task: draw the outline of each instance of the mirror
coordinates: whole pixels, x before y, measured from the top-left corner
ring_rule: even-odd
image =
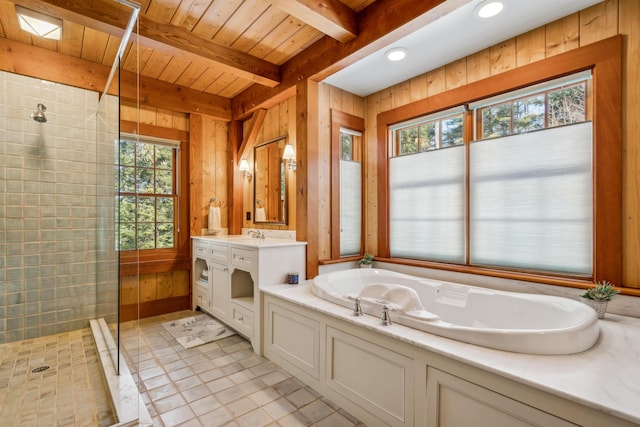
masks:
[[[286,171],[285,163],[282,157],[286,143],[286,136],[282,136],[254,147],[254,223],[287,224],[287,208]]]

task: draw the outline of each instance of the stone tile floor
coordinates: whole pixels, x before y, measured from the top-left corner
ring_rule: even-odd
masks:
[[[268,360],[253,353],[249,342],[237,335],[186,350],[161,326],[162,322],[195,315],[193,311],[183,311],[121,324],[122,342],[127,362],[138,383],[138,387],[156,426],[160,427],[189,426],[200,426],[257,427],[266,426],[363,427],[362,423]]]
[[[47,427],[52,426],[59,427],[110,426],[114,423],[115,418],[110,405],[110,399],[104,385],[100,365],[90,329],[79,330],[20,341],[0,345],[0,426],[5,427]]]

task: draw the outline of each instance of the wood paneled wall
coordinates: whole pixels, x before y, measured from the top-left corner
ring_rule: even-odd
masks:
[[[295,102],[295,97],[291,97],[267,110],[266,115],[255,140],[255,145],[283,136],[287,136],[287,143],[292,145],[296,151]],[[295,194],[296,182],[296,172],[287,168],[286,172],[287,188],[287,225],[282,225],[259,223],[254,223],[254,184],[253,180],[243,179],[243,227],[248,228],[291,230],[296,230],[296,198]],[[249,164],[253,168],[254,156],[254,150],[251,146],[246,153]],[[248,132],[249,121],[245,121],[244,126],[244,134]],[[245,212],[251,212],[251,220],[246,219]]]
[[[377,181],[375,165],[385,159],[376,159],[377,145],[385,141],[377,141],[376,114],[437,94],[525,65],[619,34],[625,35],[623,82],[623,190],[623,285],[640,289],[640,187],[638,180],[640,173],[640,126],[637,119],[640,115],[640,73],[638,69],[640,46],[640,3],[636,0],[607,0],[589,8],[503,42],[424,74],[366,97],[366,124],[365,139],[367,228],[365,251],[374,253],[377,246],[376,234],[368,231],[377,229],[377,199],[376,195]]]
[[[208,231],[209,212],[210,200],[215,197],[215,204],[221,208],[221,229],[228,228],[228,209],[229,197],[227,184],[228,152],[228,143],[227,139],[228,127],[227,123],[205,116],[191,114],[189,123],[190,133],[189,149],[190,161],[188,176],[190,183],[190,231],[192,236],[206,235]],[[187,176],[186,172],[183,176]]]
[[[150,273],[137,275],[121,276],[121,320],[126,321],[158,315],[184,309],[189,309],[191,305],[190,296],[190,290],[189,269],[157,273]]]
[[[184,113],[180,113],[162,109],[145,106],[140,106],[139,111],[136,105],[123,100],[121,103],[121,120],[136,122],[138,121],[138,111],[140,123],[152,125],[160,127],[175,129],[184,131],[188,131],[188,115]]]
[[[355,116],[365,118],[365,102],[363,98],[327,84],[320,84],[318,91],[319,112],[318,139],[318,149],[319,153],[318,160],[318,218],[318,258],[322,260],[331,258],[331,109]],[[365,152],[363,162],[365,166],[364,190],[366,194],[375,197],[376,191],[375,187],[369,186],[367,177],[371,172],[375,172],[375,160],[370,163]],[[376,230],[368,227],[369,222],[366,218],[366,234],[375,236]],[[367,201],[367,208],[364,217],[368,216],[370,208]]]

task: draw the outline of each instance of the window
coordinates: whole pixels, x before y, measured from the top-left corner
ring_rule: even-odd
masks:
[[[463,109],[458,109],[454,112],[436,114],[396,126],[393,128],[395,132],[394,139],[396,146],[394,151],[396,155],[400,155],[413,154],[463,144],[463,117],[462,113]]]
[[[463,106],[391,126],[391,156],[388,167],[389,185],[389,242],[390,256],[467,265],[588,276],[592,275],[593,207],[592,123],[586,120],[588,75],[578,74],[470,104],[478,128],[476,141],[464,141],[465,126],[473,126],[473,115],[463,113]]]
[[[560,83],[553,84],[554,88],[497,104],[491,105],[477,109],[480,118],[480,138],[486,139],[518,134],[586,121],[586,102],[587,80],[582,80],[577,83],[554,87]],[[582,79],[584,74],[580,73],[575,79]]]
[[[471,249],[468,240],[469,231],[465,232],[465,263],[434,262],[412,258],[394,259],[389,261],[401,264],[542,283],[582,287],[597,281],[606,280],[624,286],[622,275],[623,220],[622,207],[622,178],[620,172],[622,165],[622,38],[617,36],[597,42],[483,79],[469,83],[464,86],[382,112],[377,115],[376,177],[379,188],[390,188],[390,164],[395,160],[391,140],[393,126],[416,116],[421,112],[425,115],[456,105],[463,105],[471,101],[482,100],[484,105],[467,104],[474,109],[507,103],[514,99],[525,98],[554,88],[531,86],[532,82],[549,82],[556,76],[567,76],[589,69],[594,77],[586,83],[585,122],[557,128],[575,129],[592,120],[591,156],[592,198],[591,276],[564,272],[551,272],[508,266],[494,267],[489,264],[470,264],[468,260]],[[390,226],[391,195],[388,190],[377,193],[377,256],[390,258],[391,235]],[[480,116],[467,111],[464,115],[466,151],[512,137],[501,137],[470,143],[473,138],[482,139],[479,121]],[[469,215],[471,195],[466,194],[466,229],[470,228]],[[509,99],[490,99],[491,95],[510,93]],[[542,135],[546,130],[514,135]],[[579,82],[564,81],[564,87]],[[538,142],[532,141],[532,148]],[[509,163],[505,158],[501,163]],[[516,185],[513,191],[519,191]],[[490,200],[485,206],[491,206]]]
[[[418,259],[457,263],[465,263],[465,148],[463,138],[463,106],[395,125],[389,130],[392,135],[392,151],[395,155],[389,162],[389,206],[390,254],[394,257]]]
[[[340,132],[341,151],[340,168],[340,256],[360,255],[361,251],[362,233],[362,166],[360,153],[353,151],[361,148],[361,132],[348,129],[341,127]]]
[[[119,175],[118,179],[119,231],[118,247],[122,251],[133,250],[172,249],[176,247],[176,233],[177,187],[177,169],[178,143],[158,139],[132,136],[121,139],[119,143]]]
[[[362,203],[363,185],[363,141],[364,119],[335,110],[331,110],[331,152],[332,164],[331,187],[331,224],[332,230],[331,257],[336,259],[353,256],[361,256],[363,249],[362,245],[363,237],[363,207]]]

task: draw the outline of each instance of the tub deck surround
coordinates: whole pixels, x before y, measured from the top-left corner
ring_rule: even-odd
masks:
[[[351,269],[319,275],[313,279],[312,292],[317,296],[347,308],[353,308],[355,299],[359,298],[363,312],[379,317],[382,313],[382,308],[386,305],[393,321],[416,329],[469,343],[497,349],[532,354],[568,354],[581,352],[591,347],[598,340],[599,330],[596,313],[589,307],[577,301],[553,296],[506,292],[417,277],[381,269]]]
[[[601,330],[599,338],[593,347],[581,353],[566,355],[532,355],[491,349],[426,333],[401,325],[381,326],[379,318],[368,315],[357,317],[352,315],[352,309],[339,306],[315,296],[312,292],[312,281],[308,280],[297,286],[281,286],[264,289],[265,293],[313,311],[324,314],[364,329],[405,343],[417,348],[513,381],[616,417],[629,422],[640,424],[640,406],[637,401],[640,394],[640,371],[634,364],[640,357],[640,319],[614,315],[609,315],[598,322]]]

